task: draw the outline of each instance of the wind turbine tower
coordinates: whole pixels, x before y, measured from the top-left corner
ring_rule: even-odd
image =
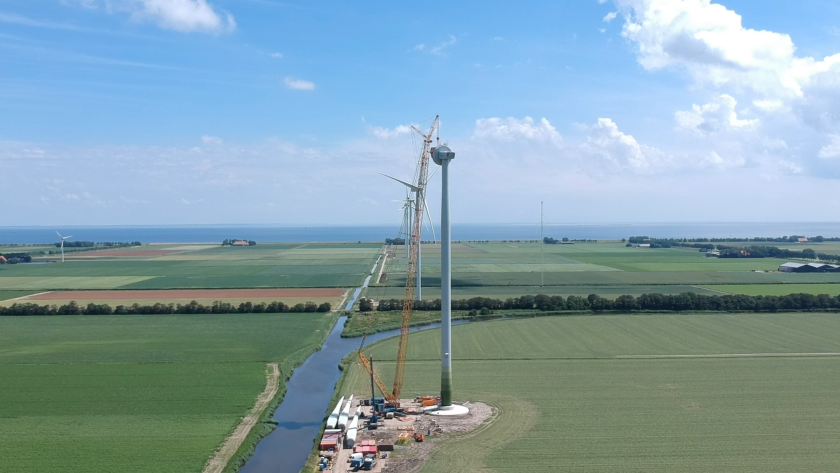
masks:
[[[441,335],[442,368],[441,381],[441,407],[428,413],[435,415],[463,415],[469,412],[468,407],[452,404],[452,372],[451,357],[452,353],[451,342],[452,317],[451,310],[451,229],[449,213],[449,182],[448,167],[455,154],[449,147],[445,145],[436,147],[432,155],[434,162],[441,166],[442,191],[441,210],[441,306],[442,314]]]
[[[56,232],[61,239],[61,249],[62,263],[66,262],[65,261],[64,248],[64,243],[66,239],[72,238],[72,235],[67,236],[63,236],[59,233],[56,230]]]
[[[414,192],[415,196],[414,209],[422,205],[423,210],[427,218],[435,240],[436,237],[428,208],[425,201],[425,189],[421,189],[421,187],[385,174],[378,173],[404,185],[409,191]],[[418,241],[417,246],[416,279],[415,300],[421,300],[421,295],[422,283],[421,272],[422,268],[421,263],[421,252],[422,244]],[[411,248],[408,248],[410,237],[405,240],[407,252],[410,255]],[[413,219],[409,219],[410,228],[414,228]],[[422,220],[419,227],[422,229]],[[421,204],[421,194],[423,200]]]

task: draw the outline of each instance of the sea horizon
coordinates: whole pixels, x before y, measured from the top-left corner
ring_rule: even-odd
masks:
[[[179,225],[88,225],[66,226],[0,226],[0,245],[25,244],[48,244],[57,242],[56,231],[73,236],[75,241],[163,243],[196,243],[219,242],[230,238],[254,240],[258,242],[383,242],[387,238],[400,237],[398,225],[260,224],[183,224]],[[835,237],[840,235],[840,222],[723,222],[562,223],[547,223],[542,226],[538,223],[461,223],[452,225],[453,240],[478,241],[537,240],[542,236],[560,239],[564,237],[575,240],[618,240],[632,236],[647,236],[661,238],[736,238],[777,237],[793,235]],[[423,241],[431,241],[440,236],[440,229],[436,224],[433,234],[427,226],[423,228]]]

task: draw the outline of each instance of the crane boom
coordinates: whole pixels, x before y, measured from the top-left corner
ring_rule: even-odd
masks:
[[[431,156],[432,137],[439,124],[439,116],[436,116],[427,135],[423,133],[415,127],[411,127],[424,138],[417,175],[414,212],[415,216],[411,233],[411,243],[407,270],[401,322],[393,390],[389,394],[383,382],[372,368],[369,361],[362,352],[362,347],[360,347],[358,353],[361,363],[374,378],[378,387],[388,401],[398,401],[403,383],[409,330],[415,290],[422,229],[425,209],[425,194],[428,175],[429,160]]]

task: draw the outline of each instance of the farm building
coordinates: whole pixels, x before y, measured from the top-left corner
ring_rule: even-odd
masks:
[[[802,263],[788,262],[779,266],[779,272],[793,272],[797,273],[814,272],[840,272],[840,265],[821,263]]]
[[[232,246],[249,246],[249,242],[244,240],[236,240],[231,243]]]
[[[641,243],[636,245],[637,248],[650,248],[650,243]]]
[[[7,259],[4,256],[0,255],[0,264],[4,264],[7,263]]]
[[[797,242],[798,241],[800,243],[804,243],[809,241],[808,238],[801,237],[803,238],[798,238]]]
[[[720,252],[718,251],[708,251],[705,253],[705,257],[710,258],[716,258],[720,256]]]

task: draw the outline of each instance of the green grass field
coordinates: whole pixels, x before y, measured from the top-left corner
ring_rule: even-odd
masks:
[[[431,458],[421,471],[434,472],[491,469],[495,471],[694,471],[834,471],[840,468],[840,416],[835,414],[840,397],[840,319],[831,314],[684,314],[660,315],[552,317],[461,325],[453,329],[455,400],[485,400],[501,410],[496,422],[475,436],[446,442]],[[404,393],[436,393],[440,382],[440,332],[435,330],[411,335]],[[386,383],[392,374],[396,345],[393,338],[370,347]],[[369,378],[353,363],[340,389],[341,394],[369,395]],[[833,353],[828,356],[807,356],[806,353]]]
[[[840,284],[770,284],[762,285],[759,284],[755,285],[726,285],[712,286],[708,288],[733,294],[758,295],[772,295],[779,296],[797,293],[802,293],[818,295],[821,294],[828,294],[834,296],[840,294]]]
[[[336,318],[322,314],[230,314],[226,315],[0,317],[0,431],[0,471],[31,472],[171,472],[200,471],[207,459],[239,422],[265,387],[266,362],[280,362],[284,373],[305,359],[321,342]]]
[[[32,291],[6,290],[0,290],[0,301],[3,301],[33,294]]]
[[[620,295],[628,294],[636,296],[647,293],[678,294],[686,292],[692,292],[709,295],[716,294],[714,286],[708,288],[686,285],[634,285],[612,286],[569,286],[467,286],[453,287],[453,299],[467,299],[473,297],[487,297],[499,299],[505,299],[531,294],[560,295],[566,297],[570,295],[585,296],[596,294],[608,298],[614,298]],[[389,299],[402,299],[404,295],[404,287],[392,286],[372,286],[367,289],[365,296],[376,300]],[[435,300],[440,298],[440,287],[424,287],[422,291],[423,299]]]
[[[542,293],[563,295],[604,292],[604,296],[653,292],[669,293],[691,291],[703,293],[704,289],[692,286],[752,284],[815,283],[840,283],[840,273],[808,274],[775,273],[783,259],[727,259],[707,258],[699,251],[683,249],[626,248],[624,244],[614,242],[582,243],[571,245],[544,245],[537,243],[459,243],[453,244],[453,292],[458,297],[509,295],[525,286],[540,286],[542,280],[546,286],[558,289],[540,289]],[[431,297],[435,294],[434,287],[440,285],[439,245],[423,245],[423,280]],[[389,258],[385,270],[387,277],[383,284],[374,284],[374,287],[388,286],[398,288],[404,285],[406,262],[402,248],[396,248],[395,258]],[[390,297],[392,290],[386,289],[382,293]],[[534,293],[532,288],[526,293]]]
[[[203,245],[150,245],[99,252],[93,251],[67,256],[67,263],[0,265],[0,290],[15,290],[132,289],[300,287],[358,287],[369,272],[380,250],[382,245],[348,243],[344,244],[260,244],[253,247],[238,248]],[[44,261],[55,261],[55,257],[40,259]]]

